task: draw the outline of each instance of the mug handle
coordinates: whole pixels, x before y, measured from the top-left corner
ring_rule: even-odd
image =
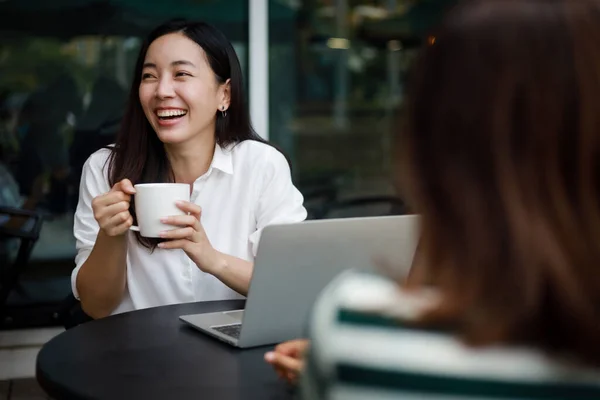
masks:
[[[136,232],[140,232],[140,228],[137,226],[131,225],[133,226],[128,227],[130,228],[128,229]]]

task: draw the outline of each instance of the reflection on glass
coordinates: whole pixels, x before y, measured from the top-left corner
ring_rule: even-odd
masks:
[[[294,24],[283,25],[273,16],[270,21],[270,138],[286,151],[294,161],[294,176],[304,195],[312,218],[325,218],[334,215],[354,216],[397,213],[405,209],[396,203],[393,170],[391,125],[396,124],[394,112],[402,103],[406,73],[429,28],[439,17],[452,0],[428,1],[311,0],[290,4],[294,12]],[[349,210],[346,205],[348,201],[360,205]],[[391,198],[388,205],[380,207],[383,198]],[[283,2],[271,0],[271,6]]]
[[[107,2],[83,2],[67,0],[59,2],[0,2],[0,311],[9,273],[26,271],[9,293],[8,304],[60,302],[70,291],[69,278],[76,252],[73,234],[73,214],[77,204],[81,170],[88,156],[101,147],[113,143],[123,112],[141,39],[149,29],[168,19],[178,17],[203,20],[214,24],[231,38],[245,70],[247,51],[247,0],[188,1],[172,2],[168,0]],[[32,225],[31,221],[10,214],[7,210],[28,210],[43,217],[40,233],[24,265],[16,268],[16,257],[22,241],[15,235]],[[9,317],[0,313],[0,325],[16,323],[16,314]],[[3,230],[18,227],[21,231],[12,231],[11,236],[3,235]]]

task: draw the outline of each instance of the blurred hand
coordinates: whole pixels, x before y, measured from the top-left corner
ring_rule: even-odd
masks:
[[[109,192],[93,199],[92,206],[95,218],[99,225],[101,230],[108,236],[114,237],[122,235],[128,231],[133,222],[133,219],[129,211],[131,196],[136,192],[130,180],[125,179],[115,184]]]
[[[284,379],[293,384],[297,384],[298,378],[304,367],[304,358],[310,343],[310,341],[306,339],[297,339],[282,343],[276,346],[274,350],[265,354],[265,360],[273,366],[279,377]]]

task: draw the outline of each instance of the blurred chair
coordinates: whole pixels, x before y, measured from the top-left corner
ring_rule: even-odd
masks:
[[[92,320],[82,309],[78,300],[70,292],[62,301],[58,300],[40,302],[30,297],[29,282],[22,280],[23,274],[27,271],[32,251],[38,239],[43,222],[41,215],[35,212],[5,207],[0,207],[0,215],[23,216],[31,219],[34,224],[25,224],[19,229],[12,229],[0,226],[0,245],[7,241],[16,239],[20,241],[20,246],[16,257],[13,261],[6,255],[0,261],[3,267],[0,271],[0,328],[19,328],[35,326],[61,325],[68,329]],[[21,300],[16,302],[9,302],[14,298]],[[43,284],[48,285],[47,281]]]
[[[19,196],[19,188],[8,169],[0,161],[0,328],[8,329],[43,326],[54,326],[59,324],[57,311],[64,296],[70,292],[70,272],[73,255],[66,259],[48,260],[41,253],[36,261],[34,257],[38,250],[44,236],[47,246],[60,247],[60,238],[56,229],[47,231],[57,220],[46,220],[47,214],[38,209],[32,210],[21,208],[21,200]]]
[[[408,214],[408,210],[404,202],[400,198],[392,196],[368,196],[362,197],[351,198],[335,201],[327,205],[320,218],[327,219],[341,218],[364,217],[399,215]]]
[[[324,187],[320,188],[316,188],[303,191],[304,201],[304,206],[307,211],[307,220],[316,219],[321,219],[329,204],[336,201],[337,195],[337,189],[334,187]]]
[[[17,254],[14,260],[10,256],[10,251],[3,252],[1,263],[3,267],[0,271],[0,316],[3,322],[7,318],[11,318],[7,314],[7,301],[11,293],[22,289],[19,285],[22,274],[26,271],[31,253],[38,238],[43,222],[42,216],[34,211],[24,210],[16,208],[0,206],[0,215],[7,216],[10,218],[19,217],[28,218],[27,222],[23,224],[18,228],[13,228],[0,225],[0,245],[10,247],[7,244],[14,241],[20,241]]]
[[[333,203],[337,200],[340,186],[343,184],[345,177],[341,172],[330,172],[329,173],[321,174],[300,180],[297,186],[303,195],[304,199],[304,205],[308,213],[307,220],[316,219],[321,219],[329,204]]]

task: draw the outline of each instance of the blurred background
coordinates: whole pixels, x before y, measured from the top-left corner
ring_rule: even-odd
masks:
[[[76,250],[72,229],[82,166],[88,156],[99,148],[113,142],[122,115],[141,38],[155,25],[175,17],[204,20],[223,30],[238,52],[249,88],[266,85],[268,110],[254,116],[257,127],[269,127],[259,133],[278,145],[292,160],[294,181],[304,195],[310,219],[398,214],[405,212],[403,201],[395,195],[391,130],[394,112],[403,102],[406,73],[420,48],[436,39],[425,34],[454,0],[271,0],[267,1],[239,0],[7,0],[0,1],[0,329],[61,325],[69,306],[64,300],[70,292],[70,275]],[[250,28],[257,29],[257,22],[249,20],[253,4],[267,20],[268,42],[260,51],[249,42]],[[268,61],[268,82],[249,84],[251,49],[254,59],[265,57]]]

